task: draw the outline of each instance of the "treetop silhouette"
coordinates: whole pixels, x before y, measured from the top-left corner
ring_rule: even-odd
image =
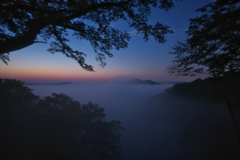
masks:
[[[164,35],[172,32],[169,27],[158,22],[157,24],[153,25],[148,24],[148,20],[151,12],[151,7],[157,7],[167,11],[174,6],[173,0],[108,0],[104,1],[100,0],[27,0],[1,0],[0,5],[0,58],[5,64],[9,59],[9,53],[26,47],[36,43],[46,43],[50,38],[54,39],[48,50],[50,53],[61,52],[68,57],[77,61],[83,69],[90,71],[94,71],[92,66],[85,63],[85,58],[86,54],[80,51],[75,50],[68,45],[69,40],[65,37],[68,35],[68,30],[72,30],[74,32],[72,36],[89,41],[97,55],[96,60],[100,62],[100,66],[104,67],[106,65],[105,56],[111,57],[114,55],[110,52],[113,48],[117,50],[127,48],[130,37],[129,33],[121,31],[111,27],[111,23],[121,20],[127,21],[130,28],[135,28],[138,34],[143,34],[146,41],[150,35],[154,37],[157,42],[162,43],[166,42]],[[95,22],[96,26],[91,26],[87,24],[87,21]]]
[[[198,9],[197,12],[202,12],[201,16],[191,19],[190,20],[190,25],[187,32],[188,38],[183,42],[178,42],[170,53],[176,55],[176,56],[172,63],[168,68],[168,72],[177,76],[194,76],[199,73],[204,73],[209,74],[215,77],[220,77],[225,75],[234,74],[239,74],[240,70],[240,43],[239,45],[240,37],[240,0],[217,0],[214,2],[209,3],[203,7]]]
[[[0,79],[0,142],[0,159],[21,159],[48,160],[57,159],[61,160],[69,159],[76,160],[80,159],[87,160],[103,159],[112,160],[119,159],[122,152],[120,146],[121,134],[124,129],[121,125],[121,121],[105,121],[106,115],[104,109],[96,104],[91,103],[85,104],[75,101],[70,97],[64,94],[58,94],[54,93],[50,96],[40,98],[32,93],[32,90],[26,86],[24,86],[24,82],[10,79]]]

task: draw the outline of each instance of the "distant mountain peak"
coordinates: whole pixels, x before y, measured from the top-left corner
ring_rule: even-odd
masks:
[[[135,79],[127,82],[125,83],[132,84],[141,84],[154,85],[158,85],[162,83],[151,81],[153,80],[145,80]]]

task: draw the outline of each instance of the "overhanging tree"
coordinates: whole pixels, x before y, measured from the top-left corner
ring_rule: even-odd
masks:
[[[172,33],[168,26],[158,23],[155,25],[148,24],[148,20],[151,12],[151,7],[157,7],[166,11],[173,7],[173,0],[1,0],[0,5],[0,58],[5,64],[9,59],[9,53],[26,47],[35,43],[46,43],[50,38],[54,38],[55,41],[51,42],[50,47],[48,51],[52,53],[61,52],[67,56],[77,61],[82,68],[88,71],[94,71],[92,66],[85,63],[85,58],[86,54],[70,47],[67,42],[69,41],[66,37],[68,34],[68,30],[74,31],[73,35],[79,39],[84,39],[90,42],[94,50],[97,54],[96,59],[103,68],[107,64],[104,60],[106,55],[112,57],[113,55],[110,51],[114,48],[118,50],[128,46],[127,42],[130,38],[129,34],[118,30],[111,27],[111,23],[116,22],[120,20],[124,20],[128,22],[129,27],[135,28],[138,34],[143,34],[146,41],[148,40],[149,34],[153,36],[157,42],[162,43],[166,42],[164,35],[168,33]],[[92,21],[97,25],[91,26],[86,23],[87,21]],[[41,37],[41,41],[37,40],[37,37]]]
[[[183,42],[178,42],[173,49],[174,51],[169,53],[176,55],[170,66],[167,67],[168,72],[177,76],[194,76],[200,73],[205,73],[212,76],[212,84],[217,92],[222,93],[234,123],[240,146],[240,130],[232,108],[239,108],[240,103],[239,101],[240,89],[239,85],[240,79],[240,0],[217,0],[212,2],[197,10],[198,12],[202,12],[202,16],[190,19],[190,25],[187,32],[188,38]]]
[[[240,0],[217,0],[214,2],[209,3],[205,6],[197,10],[198,12],[202,12],[201,16],[191,19],[190,20],[190,25],[188,31],[187,30],[188,38],[183,42],[178,42],[173,49],[174,51],[169,53],[176,55],[176,56],[172,63],[168,68],[168,72],[177,76],[194,76],[199,73],[205,73],[215,77],[221,77],[225,75],[235,75],[240,73],[240,5]]]

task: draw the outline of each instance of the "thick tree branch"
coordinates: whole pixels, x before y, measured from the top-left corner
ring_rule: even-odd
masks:
[[[14,51],[21,49],[33,44],[37,36],[40,32],[40,31],[46,27],[51,24],[54,25],[59,25],[63,23],[69,22],[69,21],[79,17],[83,16],[92,11],[95,11],[100,8],[111,7],[124,5],[128,4],[131,0],[127,0],[129,1],[115,2],[104,2],[97,4],[90,5],[90,6],[85,9],[78,11],[71,15],[62,17],[62,14],[56,17],[55,15],[48,17],[44,17],[41,19],[32,20],[30,24],[40,24],[40,26],[34,26],[32,25],[29,30],[22,35],[20,36],[16,36],[5,40],[1,42],[0,40],[0,54],[8,53]],[[18,5],[18,7],[24,9],[24,8],[32,11],[34,8],[28,6]],[[45,12],[45,9],[42,9],[38,8],[37,11]],[[38,22],[42,21],[42,23]],[[0,7],[4,8],[3,6]]]
[[[24,48],[33,44],[37,36],[44,27],[45,26],[39,26],[37,27],[33,27],[28,30],[28,32],[27,32],[22,35],[10,38],[4,41],[0,41],[0,54],[8,53],[14,51]]]
[[[67,9],[55,10],[48,10],[52,8],[50,7],[47,9],[42,8],[39,6],[35,6],[25,5],[18,3],[15,2],[13,5],[8,5],[6,6],[0,5],[0,10],[10,11],[17,10],[19,9],[24,10],[28,12],[32,11],[33,12],[38,12],[48,14],[53,14],[65,12],[70,12],[72,11]]]
[[[68,39],[64,36],[68,34],[66,29],[74,30],[74,35],[81,39],[85,39],[90,42],[94,50],[97,54],[96,60],[101,62],[101,66],[107,65],[104,61],[106,55],[112,57],[113,55],[110,51],[114,48],[117,50],[126,48],[128,45],[127,41],[131,38],[127,32],[122,32],[109,26],[111,23],[121,20],[131,19],[130,27],[134,27],[140,34],[144,34],[144,39],[147,40],[149,35],[154,36],[155,40],[161,43],[165,42],[164,35],[171,32],[168,27],[158,23],[154,26],[147,23],[151,12],[151,6],[155,7],[159,4],[158,8],[167,10],[173,6],[172,0],[148,0],[144,1],[140,0],[92,0],[41,0],[37,1],[33,0],[2,0],[0,3],[0,55],[24,48],[37,42],[38,44],[37,36],[41,36],[45,42],[54,36],[55,41],[50,44],[50,48],[47,50],[52,53],[57,52],[61,52],[67,56],[78,61],[82,68],[86,70],[93,71],[92,66],[86,64],[85,62],[84,53],[73,49],[67,44]],[[95,27],[87,25],[85,21],[92,21],[100,26],[96,29]]]
[[[73,19],[83,16],[92,11],[96,11],[98,9],[108,7],[121,7],[122,5],[126,5],[132,0],[127,0],[129,1],[117,2],[104,2],[97,4],[91,5],[85,9],[81,11],[79,11],[69,16],[65,17],[61,19],[62,22],[66,22]]]

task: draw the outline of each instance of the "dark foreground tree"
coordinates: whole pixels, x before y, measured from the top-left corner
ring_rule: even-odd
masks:
[[[19,159],[50,160],[54,159],[63,160],[69,159],[74,160],[101,160],[99,159],[109,160],[120,159],[121,151],[120,145],[121,132],[123,129],[119,121],[112,121],[108,122],[104,120],[106,115],[103,108],[91,103],[83,105],[64,94],[53,94],[50,96],[40,99],[34,95],[28,87],[23,86],[23,82],[9,79],[0,79],[0,112],[0,142],[0,159]]]
[[[205,6],[197,10],[198,12],[202,12],[201,16],[196,18],[190,19],[190,24],[189,28],[187,32],[188,36],[187,40],[183,42],[178,42],[174,48],[174,51],[170,53],[176,55],[176,58],[168,68],[168,72],[177,76],[194,76],[198,73],[206,73],[211,75],[215,77],[220,77],[224,75],[235,75],[240,73],[240,5],[240,0],[217,0],[214,2],[209,3]]]
[[[239,109],[239,102],[240,90],[239,86],[240,80],[240,31],[240,0],[216,0],[197,10],[198,12],[202,12],[202,16],[190,20],[190,25],[187,32],[188,36],[187,40],[184,42],[178,42],[174,48],[174,51],[169,53],[176,55],[175,59],[168,68],[168,72],[177,76],[194,76],[199,73],[205,73],[214,77],[212,80],[212,85],[216,86],[215,91],[223,95],[232,117],[239,137],[239,146],[240,144],[240,137],[239,126],[237,125],[237,121],[232,110],[233,107]]]
[[[109,51],[114,48],[118,50],[122,48],[126,48],[128,44],[127,42],[130,38],[129,33],[120,31],[111,27],[111,24],[120,20],[125,20],[128,24],[130,28],[134,28],[137,32],[137,34],[143,34],[146,41],[148,40],[148,36],[152,35],[158,43],[164,43],[165,39],[164,35],[168,33],[172,33],[168,26],[158,23],[155,25],[149,25],[148,21],[151,11],[151,7],[157,7],[167,11],[174,6],[172,0],[88,0],[6,0],[1,0],[0,5],[0,59],[6,63],[9,58],[8,54],[13,51],[19,50],[35,43],[45,43],[52,37],[55,41],[51,42],[49,50],[52,53],[61,52],[68,57],[72,58],[78,62],[82,68],[88,71],[93,71],[93,67],[85,63],[84,57],[86,54],[80,51],[72,49],[68,43],[67,35],[69,30],[73,31],[73,36],[79,39],[84,39],[90,42],[94,50],[97,54],[96,60],[101,62],[99,63],[103,68],[106,64],[104,60],[106,55],[112,58],[113,54]],[[89,20],[95,24],[92,26],[88,25]]]
[[[220,109],[219,109],[218,113],[212,114],[214,113],[208,114],[200,114],[189,119],[185,123],[180,134],[180,140],[179,142],[181,146],[181,151],[180,156],[179,154],[180,159],[209,160],[215,159],[224,160],[226,159],[237,160],[240,158],[238,141],[236,135],[234,131],[234,127],[231,122],[231,118]]]

